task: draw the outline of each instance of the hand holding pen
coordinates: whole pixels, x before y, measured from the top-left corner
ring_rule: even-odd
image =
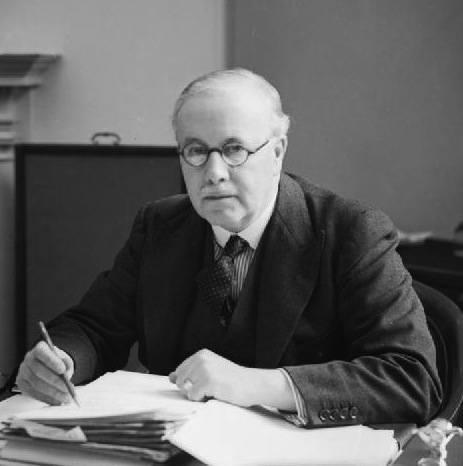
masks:
[[[69,393],[71,397],[78,407],[80,407],[77,397],[76,391],[74,385],[70,382],[69,378],[66,373],[60,375],[66,386]],[[47,344],[57,357],[60,357],[55,346],[54,345],[48,333],[44,324],[40,320],[39,324],[40,330],[43,338]]]

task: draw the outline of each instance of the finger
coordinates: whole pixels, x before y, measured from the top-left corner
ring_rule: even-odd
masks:
[[[69,354],[57,347],[55,347],[55,348],[58,353],[58,355],[64,363],[66,367],[66,373],[69,378],[72,378],[73,375],[75,370],[75,365],[74,361]]]
[[[66,400],[66,395],[59,393],[59,382],[50,386],[50,380],[52,384],[56,375],[43,365],[37,355],[47,350],[41,345],[37,345],[32,350],[27,353],[19,369],[16,382],[20,390],[24,393],[38,399],[52,404],[56,404]]]
[[[55,372],[55,367],[50,368],[49,362],[45,356],[45,364],[40,356],[42,352],[38,351],[31,351],[26,356],[23,364],[24,368],[24,376],[33,384],[37,383],[42,387],[49,385],[51,387],[56,388],[64,393],[67,393],[67,389],[62,377],[62,373]]]
[[[193,383],[190,379],[186,378],[183,384],[183,390],[188,393],[192,388],[193,387]]]
[[[22,393],[38,400],[46,403],[52,405],[60,405],[69,403],[70,401],[69,397],[66,397],[66,395],[61,395],[57,396],[52,393],[43,392],[39,391],[35,385],[31,385],[27,380],[18,380],[17,383]]]
[[[187,378],[185,378],[181,383],[179,378],[177,378],[176,384],[181,393],[186,397],[188,397],[188,394],[194,384],[194,383],[191,379]]]
[[[35,371],[38,370],[38,364],[32,368],[24,361],[20,368],[16,382],[20,390],[24,393],[35,398],[53,405],[70,402],[70,397],[62,380],[54,374],[50,372],[45,368],[39,370],[42,374],[39,378]],[[43,379],[43,373],[48,371],[51,377]]]
[[[170,382],[174,384],[175,384],[177,379],[177,375],[176,372],[171,372],[168,377]]]
[[[185,395],[187,391],[184,386],[187,380],[194,383],[195,379],[194,375],[197,365],[197,360],[196,353],[183,361],[177,368],[174,373],[171,374],[170,379],[171,381],[176,380],[173,382]]]
[[[42,391],[59,394],[60,393],[67,395],[68,394],[68,390],[62,376],[53,372],[47,367],[40,362],[38,362],[34,367],[26,366],[24,373],[28,381]]]
[[[44,342],[39,342],[33,352],[33,353],[37,359],[54,373],[61,375],[66,374],[69,379],[71,379],[74,373],[75,366],[74,361],[67,353],[56,346],[52,349]]]
[[[68,369],[68,364],[57,354],[58,352],[66,354],[57,348],[56,349],[57,353],[55,353],[44,341],[40,341],[32,351],[32,355],[45,366],[49,368],[53,372],[57,374],[64,374]]]
[[[181,377],[184,374],[190,371],[192,366],[194,365],[195,359],[195,354],[192,355],[187,358],[176,368],[175,372],[177,375],[177,377]]]
[[[217,355],[209,350],[203,348],[187,358],[179,365],[175,371],[175,375],[172,375],[171,380],[175,380],[176,385],[185,396],[188,396],[188,393],[191,388],[190,381],[194,386],[197,381],[202,379],[204,375],[206,382],[209,378],[207,373],[208,371],[207,367],[211,359],[217,357]]]
[[[194,382],[190,379],[186,378],[183,383],[181,383],[177,382],[178,386],[181,392],[186,398],[191,399],[190,394],[194,386]]]
[[[213,398],[208,392],[208,385],[200,382],[198,382],[194,384],[193,383],[191,387],[188,391],[187,396],[190,400],[195,401],[205,401],[209,399]]]

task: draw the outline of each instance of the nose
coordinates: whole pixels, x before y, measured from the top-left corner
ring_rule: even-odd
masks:
[[[229,179],[229,167],[226,163],[222,158],[219,152],[215,151],[210,153],[209,157],[205,165],[204,175],[208,184],[216,184],[225,181]]]

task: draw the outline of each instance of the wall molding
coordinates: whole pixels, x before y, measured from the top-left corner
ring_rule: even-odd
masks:
[[[14,147],[17,136],[16,132],[17,120],[17,108],[19,98],[32,89],[41,85],[48,70],[60,57],[58,54],[20,54],[0,53],[0,160],[12,159],[11,151],[5,150]]]

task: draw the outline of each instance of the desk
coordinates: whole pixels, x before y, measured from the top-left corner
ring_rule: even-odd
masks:
[[[405,446],[403,454],[395,461],[394,466],[416,466],[418,460],[427,455],[426,447],[417,437],[413,437]],[[0,419],[6,419],[10,416],[19,412],[30,410],[35,402],[31,399],[23,398],[11,398],[0,403]],[[453,438],[449,444],[449,457],[448,466],[452,466],[461,465],[460,458],[463,458],[463,439],[459,437]],[[205,464],[186,453],[182,452],[165,463],[166,466],[205,466]],[[410,424],[393,424],[382,424],[374,427],[394,430],[396,438],[400,440],[408,439],[413,426]],[[19,403],[15,402],[20,399]]]
[[[463,244],[459,244],[448,241],[429,238],[422,243],[416,244],[400,245],[397,250],[401,256],[405,266],[410,272],[413,278],[438,290],[450,298],[463,310]]]

